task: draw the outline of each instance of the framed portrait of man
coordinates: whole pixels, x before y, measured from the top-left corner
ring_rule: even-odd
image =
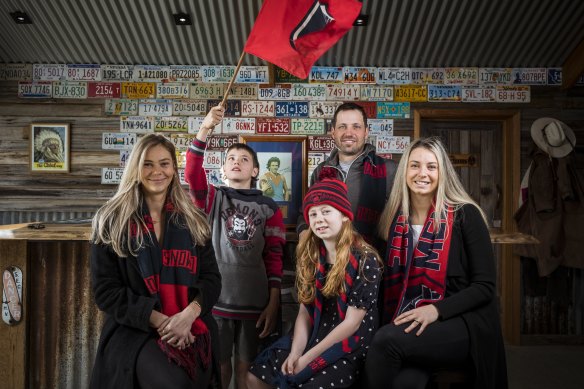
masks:
[[[48,123],[36,123],[31,124],[30,139],[30,172],[55,173],[68,173],[70,170],[70,128],[69,124]]]

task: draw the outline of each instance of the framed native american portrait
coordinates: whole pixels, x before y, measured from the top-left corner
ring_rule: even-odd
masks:
[[[70,170],[70,128],[69,124],[46,123],[36,123],[31,124],[30,139],[30,172],[55,173],[68,173]]]
[[[271,197],[279,206],[282,212],[286,228],[290,230],[295,229],[298,217],[301,213],[302,201],[306,191],[308,181],[307,176],[307,138],[302,136],[276,136],[254,135],[239,135],[239,141],[248,145],[257,152],[260,167],[258,177],[257,188],[261,190],[265,196]]]

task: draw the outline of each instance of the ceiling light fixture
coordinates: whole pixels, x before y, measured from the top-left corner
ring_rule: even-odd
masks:
[[[353,26],[366,26],[368,25],[369,15],[364,14],[360,14],[355,20],[353,24]]]
[[[177,13],[173,15],[175,23],[177,26],[186,25],[191,25],[192,23],[190,15],[186,13]]]
[[[32,21],[30,17],[24,12],[18,11],[10,13],[10,14],[15,23],[20,24],[32,24]]]

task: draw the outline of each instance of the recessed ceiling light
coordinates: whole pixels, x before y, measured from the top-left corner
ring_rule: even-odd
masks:
[[[191,25],[192,23],[190,15],[186,13],[175,13],[177,14],[173,14],[174,20],[176,25]]]
[[[368,25],[369,15],[364,14],[360,14],[355,20],[353,24],[353,26],[366,26]]]
[[[16,24],[32,24],[32,20],[31,19],[25,12],[17,11],[15,12],[10,13],[10,14]]]

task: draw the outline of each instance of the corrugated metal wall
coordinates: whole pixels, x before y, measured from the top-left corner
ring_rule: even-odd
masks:
[[[92,218],[95,212],[72,212],[50,211],[0,211],[0,225],[36,222],[44,222],[73,221],[87,220]]]

